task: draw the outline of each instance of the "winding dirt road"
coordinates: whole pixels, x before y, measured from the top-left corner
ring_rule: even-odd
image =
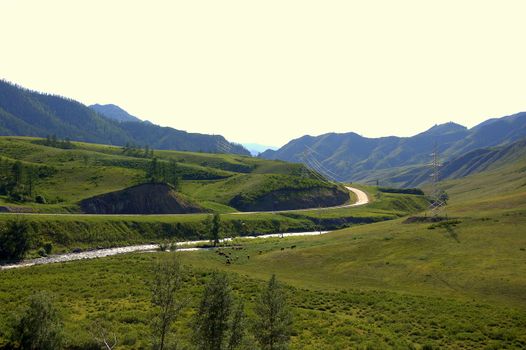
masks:
[[[321,207],[302,209],[283,210],[273,211],[265,211],[243,212],[238,212],[230,213],[228,214],[243,215],[251,214],[268,213],[296,212],[306,211],[321,210],[333,209],[354,207],[364,205],[369,203],[369,198],[365,192],[356,188],[348,186],[345,186],[346,189],[354,193],[357,197],[357,201],[353,203],[330,207]]]
[[[78,260],[99,258],[121,254],[136,252],[151,252],[155,251],[159,248],[159,244],[147,244],[145,245],[140,245],[101,249],[76,253],[70,253],[57,255],[22,261],[17,263],[5,265],[0,265],[0,271],[9,269],[62,262]],[[329,208],[317,208],[269,212],[271,213],[328,209],[343,208],[359,206],[369,203],[369,199],[366,193],[358,189],[349,186],[345,186],[349,191],[354,193],[357,197],[357,201],[353,203]],[[280,233],[255,236],[245,236],[244,239],[251,238],[287,237],[316,235],[328,233],[329,231],[318,231],[314,232]],[[210,242],[205,239],[200,241],[195,241],[177,242],[178,251],[191,251],[207,249],[208,248],[184,247],[185,246],[195,244],[200,244]],[[267,212],[237,212],[237,214],[269,213]],[[229,241],[233,238],[225,238],[220,241]],[[60,214],[63,215],[71,215],[69,214]]]
[[[227,213],[225,214],[244,215],[253,214],[270,213],[293,212],[334,209],[352,207],[364,205],[369,203],[369,199],[366,193],[361,190],[346,185],[345,188],[357,196],[357,201],[354,203],[330,207],[326,207],[301,209],[294,209],[274,211],[264,211],[242,212],[237,212]],[[194,214],[94,214],[72,213],[26,213],[4,212],[0,212],[0,215],[32,215],[55,216],[68,216],[72,215],[79,216],[100,216],[121,217],[144,216],[167,216],[190,215],[196,215]]]
[[[357,196],[357,201],[354,203],[347,206],[350,207],[351,207],[364,205],[369,203],[369,199],[367,195],[364,191],[349,186],[345,186],[345,188],[352,192]],[[346,206],[342,206],[345,207],[347,207]]]

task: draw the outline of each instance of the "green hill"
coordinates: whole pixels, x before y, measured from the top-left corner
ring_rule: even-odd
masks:
[[[342,187],[319,179],[301,165],[234,155],[197,153],[155,150],[152,157],[150,150],[143,150],[84,143],[55,141],[31,138],[11,137],[0,137],[1,173],[3,177],[3,192],[0,196],[0,204],[9,211],[81,212],[83,208],[89,212],[104,213],[89,205],[79,206],[79,203],[100,203],[102,208],[110,208],[107,213],[130,211],[140,215],[141,204],[132,209],[123,203],[156,201],[146,196],[144,192],[124,189],[144,183],[169,183],[176,186],[179,200],[186,198],[183,202],[196,204],[179,206],[175,197],[158,192],[157,200],[173,198],[173,214],[186,207],[191,212],[202,206],[201,211],[216,210],[223,212],[286,209],[339,205],[349,200],[349,192]],[[155,211],[152,205],[142,213],[167,213],[166,208]],[[15,171],[16,163],[21,169],[16,185],[13,179],[17,178]],[[124,211],[115,210],[118,206],[130,208]],[[115,202],[113,206],[106,202],[111,199]],[[151,187],[161,191],[162,187]]]

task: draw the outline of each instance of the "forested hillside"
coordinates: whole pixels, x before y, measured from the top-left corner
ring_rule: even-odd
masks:
[[[130,143],[148,146],[159,149],[168,149],[217,153],[229,153],[249,155],[248,151],[240,145],[228,142],[223,136],[190,133],[167,127],[162,127],[146,122],[127,122],[123,123],[107,118],[88,107],[72,99],[31,91],[5,81],[0,80],[0,135],[34,136],[43,137],[50,135],[55,135],[59,138],[68,138],[72,140],[114,145],[123,145]]]

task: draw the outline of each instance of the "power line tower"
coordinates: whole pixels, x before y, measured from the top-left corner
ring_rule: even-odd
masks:
[[[444,191],[440,189],[438,185],[439,181],[441,162],[440,164],[439,156],[436,143],[432,155],[432,161],[431,165],[432,169],[432,174],[430,175],[432,178],[432,188],[429,209],[432,216],[437,217],[442,212],[446,205],[446,200],[444,196]]]

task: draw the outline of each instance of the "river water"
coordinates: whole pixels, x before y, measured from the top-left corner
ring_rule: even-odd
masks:
[[[86,251],[75,253],[69,253],[21,261],[13,264],[0,265],[0,270],[4,270],[31,266],[79,260],[99,258],[121,254],[136,252],[154,252],[159,250],[159,244],[145,244],[143,245],[137,245]],[[285,237],[308,236],[324,234],[331,231],[316,231],[314,232],[280,233],[255,236],[250,236],[238,237],[242,239],[252,239],[277,237],[281,238]],[[211,242],[208,240],[197,240],[195,241],[187,241],[177,242],[177,251],[181,252],[202,250],[211,248],[187,247],[184,246],[199,244],[205,244]],[[234,238],[226,238],[219,240],[222,242],[232,241]]]

